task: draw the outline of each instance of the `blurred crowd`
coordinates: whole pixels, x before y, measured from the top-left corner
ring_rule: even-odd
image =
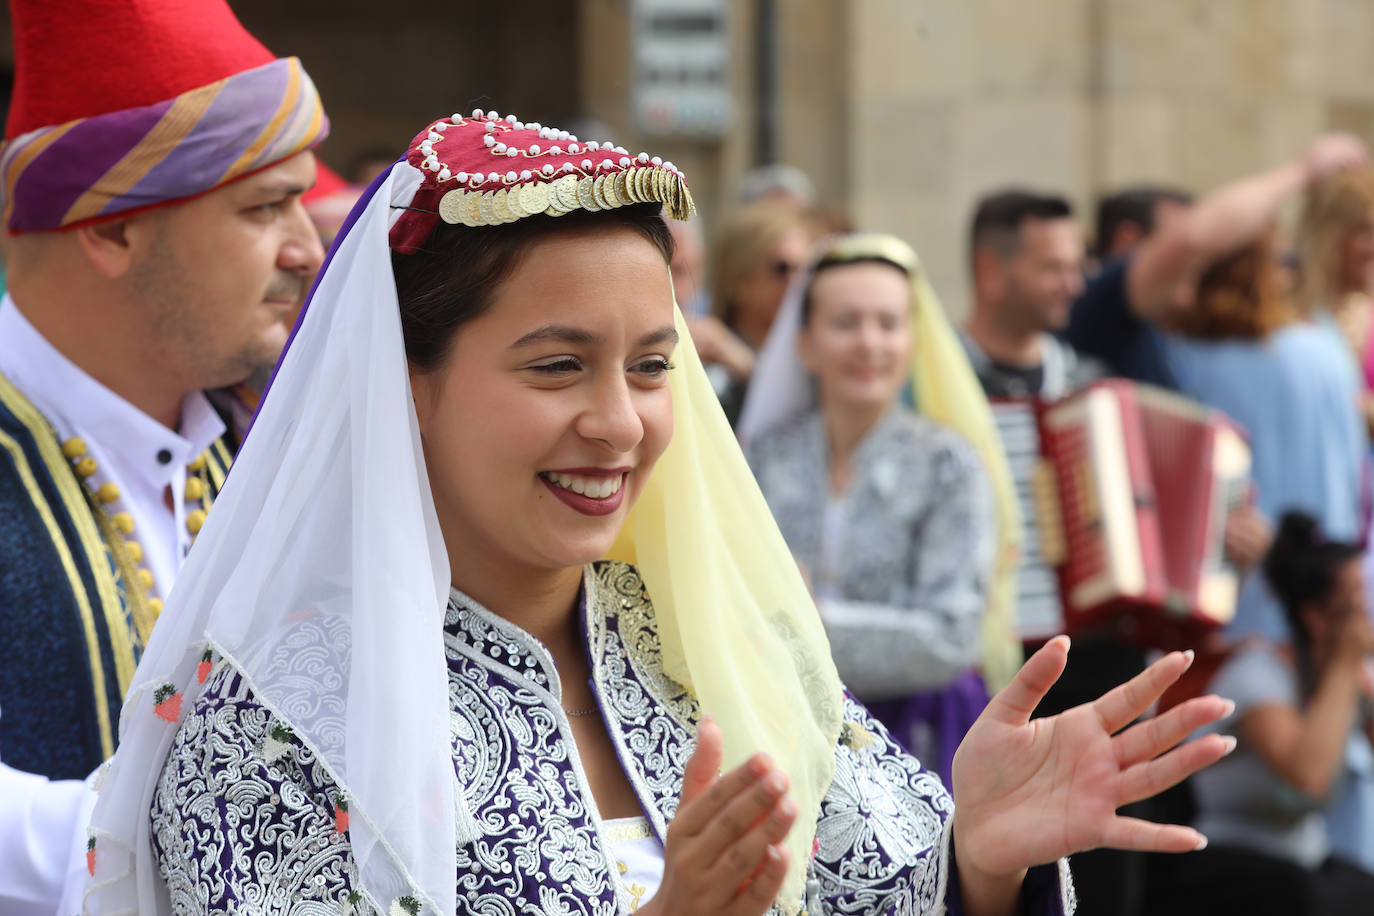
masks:
[[[1198,628],[1186,640],[1198,661],[1168,702],[1211,691],[1235,702],[1235,713],[1220,726],[1239,740],[1234,754],[1160,799],[1132,807],[1139,818],[1194,823],[1211,841],[1205,852],[1180,859],[1101,850],[1081,857],[1075,872],[1083,913],[1354,913],[1374,890],[1374,631],[1365,583],[1374,356],[1374,172],[1360,140],[1334,133],[1315,138],[1298,158],[1199,195],[1167,186],[1128,187],[1102,196],[1089,226],[1065,197],[1043,189],[1005,188],[979,198],[968,218],[968,321],[950,334],[917,260],[899,240],[864,234],[816,212],[807,182],[793,170],[773,165],[746,177],[736,208],[718,215],[709,241],[682,225],[674,281],[695,341],[790,547],[809,576],[844,680],[928,766],[947,768],[960,736],[1002,675],[1000,613],[1016,620],[1017,649],[1032,649],[1065,628],[1075,635],[1068,671],[1037,712],[1047,715],[1088,700],[1139,671],[1161,647],[1108,614],[1087,621],[1065,616],[1061,575],[1043,547],[1033,479],[1043,457],[1034,412],[1110,378],[1169,392],[1223,415],[1242,431],[1252,457],[1243,498],[1229,502],[1215,537],[1239,583],[1225,626]],[[977,380],[977,399],[952,391],[968,373]],[[1158,501],[1196,499],[1162,482]],[[998,535],[1015,518],[1023,519],[1019,540]],[[1296,203],[1297,224],[1284,228],[1279,213]],[[996,431],[994,449],[982,436],[986,416]],[[1011,599],[998,600],[1009,573]]]

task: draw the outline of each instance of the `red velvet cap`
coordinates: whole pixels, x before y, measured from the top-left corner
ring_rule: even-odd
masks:
[[[14,41],[16,77],[5,137],[12,139],[35,129],[157,103],[274,60],[275,56],[245,30],[224,0],[10,0]]]
[[[469,116],[458,114],[434,122],[413,139],[405,160],[425,174],[411,205],[391,229],[391,247],[403,253],[412,253],[429,236],[439,219],[450,224],[474,227],[499,225],[535,215],[560,216],[578,209],[594,211],[644,203],[661,203],[674,219],[687,219],[696,209],[682,173],[671,163],[643,152],[634,155],[609,141],[581,140],[565,131],[478,109]]]

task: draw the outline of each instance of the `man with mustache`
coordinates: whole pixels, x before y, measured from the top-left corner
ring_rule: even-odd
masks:
[[[179,568],[226,473],[236,442],[204,391],[234,386],[275,361],[324,252],[299,198],[315,181],[314,149],[329,128],[313,85],[296,58],[277,58],[242,28],[224,0],[11,0],[17,76],[0,164],[4,224],[10,235],[8,294],[0,303],[0,909],[6,913],[54,912],[73,846],[85,848],[82,780],[114,751],[123,694]]]

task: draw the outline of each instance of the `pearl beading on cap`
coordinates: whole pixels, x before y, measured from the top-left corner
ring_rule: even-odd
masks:
[[[557,217],[579,209],[596,211],[641,203],[662,203],[674,219],[688,219],[696,209],[682,173],[673,164],[641,152],[634,156],[610,141],[582,141],[566,131],[521,121],[515,116],[475,109],[469,118],[458,115],[432,123],[418,147],[424,170],[434,173],[437,182],[459,184],[440,199],[439,216],[447,223],[472,227],[498,225],[541,213]],[[493,159],[508,163],[485,172],[453,171],[437,154],[435,144],[457,140],[446,131],[473,122],[483,122],[482,144]],[[509,169],[510,159],[534,160],[565,155],[584,155],[580,163],[529,162],[530,168]],[[521,146],[507,143],[514,131],[534,131],[540,140],[553,141],[546,149],[540,142]]]

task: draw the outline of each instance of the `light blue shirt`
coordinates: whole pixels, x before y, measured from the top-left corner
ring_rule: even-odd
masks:
[[[1359,404],[1361,382],[1340,333],[1325,323],[1296,323],[1281,329],[1263,341],[1200,341],[1169,334],[1165,351],[1183,393],[1223,412],[1245,428],[1253,454],[1257,507],[1275,522],[1286,511],[1299,510],[1314,516],[1330,538],[1353,541],[1363,537],[1361,501],[1367,440]],[[1259,575],[1251,575],[1243,589],[1229,634],[1239,636],[1259,633],[1277,642],[1290,642],[1289,630],[1279,604]]]
[[[1222,410],[1246,428],[1253,453],[1257,506],[1274,521],[1286,511],[1301,510],[1318,519],[1328,537],[1355,542],[1363,536],[1362,497],[1368,443],[1359,403],[1362,387],[1359,372],[1340,333],[1328,322],[1290,324],[1262,342],[1206,342],[1169,336],[1166,351],[1184,394]],[[1341,781],[1323,810],[1331,853],[1355,864],[1374,871],[1374,756],[1364,735],[1356,730],[1349,739]],[[1237,636],[1259,633],[1277,642],[1291,641],[1281,606],[1260,575],[1251,575],[1244,586],[1230,633]]]

